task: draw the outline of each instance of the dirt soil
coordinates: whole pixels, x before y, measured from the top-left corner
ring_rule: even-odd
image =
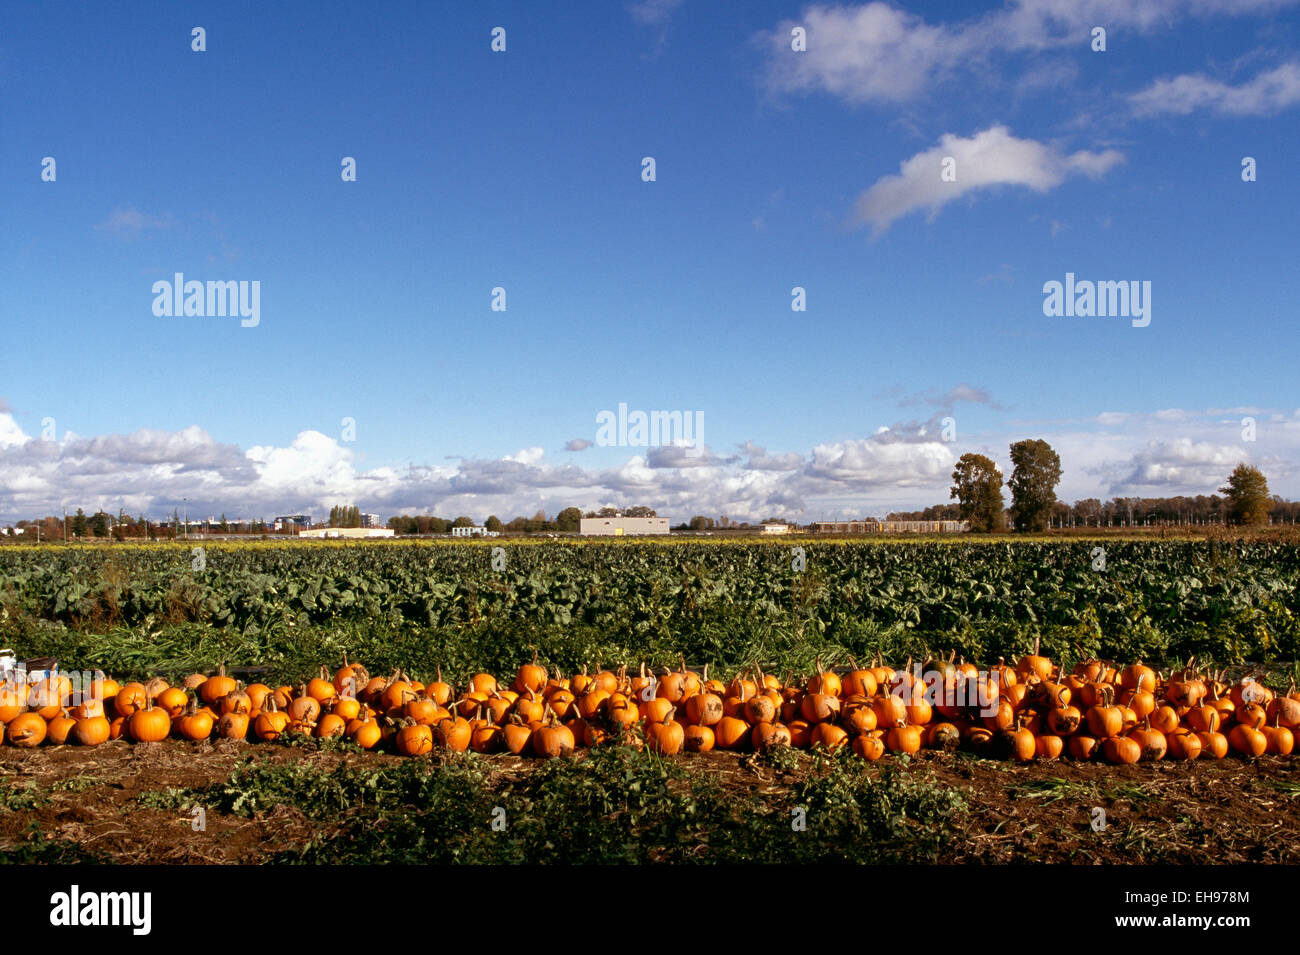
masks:
[[[1058,762],[1015,765],[955,754],[924,753],[908,769],[968,792],[969,811],[963,822],[964,837],[948,846],[941,861],[955,863],[1029,862],[1112,863],[1172,862],[1232,864],[1245,862],[1300,863],[1300,759],[1271,757],[1120,766]],[[284,805],[249,819],[208,809],[205,831],[194,831],[189,810],[145,808],[135,800],[141,793],[177,788],[200,788],[226,780],[237,762],[249,756],[277,763],[311,759],[326,769],[346,760],[370,765],[401,762],[403,757],[359,752],[318,752],[286,747],[223,742],[197,744],[170,741],[151,744],[111,743],[92,750],[64,747],[31,750],[0,749],[0,791],[9,796],[0,810],[0,852],[9,852],[28,840],[34,823],[46,838],[65,840],[114,863],[256,863],[333,828]],[[781,793],[798,781],[798,774],[779,774],[750,756],[716,752],[679,758],[738,793]],[[497,755],[493,767],[506,779],[530,772],[538,761]],[[12,793],[34,785],[31,800],[12,799]],[[1094,830],[1098,809],[1105,811],[1105,828]]]

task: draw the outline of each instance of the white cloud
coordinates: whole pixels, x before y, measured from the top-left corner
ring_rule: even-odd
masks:
[[[587,439],[581,438],[575,438],[566,442],[565,449],[567,451],[575,452],[584,450],[592,446],[593,442]]]
[[[684,0],[642,0],[630,6],[629,11],[636,20],[649,25],[658,25],[668,21]]]
[[[1009,60],[1018,54],[1073,47],[1086,51],[1091,28],[1098,25],[1140,33],[1171,28],[1184,18],[1260,14],[1293,5],[1297,0],[1083,0],[1016,0],[981,16],[945,24],[928,23],[924,18],[879,1],[856,5],[814,4],[805,8],[797,20],[787,20],[759,37],[768,54],[768,83],[774,89],[787,92],[823,91],[853,103],[896,103],[918,98],[945,80],[968,76],[976,66],[987,72],[993,59]],[[1030,63],[1025,73],[1038,84],[1071,76],[1069,70],[1044,71],[1042,64]],[[807,51],[796,54],[791,49],[791,29],[799,25],[807,30]]]
[[[737,446],[738,453],[719,457],[706,447],[698,458],[685,458],[685,448],[653,448],[601,470],[554,464],[535,446],[495,459],[465,458],[449,466],[361,467],[351,446],[318,431],[303,431],[285,446],[261,445],[245,449],[219,442],[197,425],[177,431],[141,430],[128,435],[70,436],[60,442],[30,439],[9,413],[0,411],[0,517],[6,520],[60,512],[62,506],[167,515],[187,497],[191,515],[265,516],[304,512],[322,515],[334,504],[347,503],[387,516],[398,513],[513,517],[569,507],[646,504],[677,521],[699,514],[754,521],[777,513],[806,520],[915,510],[949,500],[948,485],[957,455],[970,451],[987,454],[1009,476],[1008,444],[1027,437],[1044,437],[1061,455],[1064,472],[1059,498],[1213,494],[1240,460],[1262,468],[1274,493],[1300,497],[1300,410],[1257,408],[1257,440],[1242,441],[1240,421],[1220,409],[1175,409],[1103,413],[1086,418],[1007,422],[996,431],[962,433],[960,444],[938,441],[928,423],[884,427],[871,436],[818,443],[808,451],[771,452],[751,440]],[[976,401],[988,395],[964,383],[935,395]]]
[[[917,209],[927,208],[933,217],[945,203],[970,193],[1006,185],[1022,186],[1041,193],[1056,187],[1071,175],[1081,174],[1095,179],[1124,159],[1118,151],[1062,153],[1059,149],[1030,139],[1016,139],[1005,126],[993,126],[968,138],[946,133],[937,146],[902,162],[899,174],[884,177],[859,196],[855,206],[855,222],[872,224],[874,235],[883,232],[897,219]],[[941,174],[946,156],[955,160],[955,181],[943,181]]]
[[[1197,110],[1209,110],[1224,115],[1247,116],[1262,116],[1273,115],[1300,102],[1300,63],[1291,62],[1262,73],[1249,82],[1235,86],[1201,74],[1186,74],[1171,78],[1159,79],[1147,88],[1128,97],[1134,112],[1140,116],[1164,114],[1185,115]]]
[[[174,224],[170,214],[162,216],[150,215],[133,207],[117,208],[107,219],[93,226],[96,230],[110,232],[129,238],[135,238],[145,231],[170,228]]]

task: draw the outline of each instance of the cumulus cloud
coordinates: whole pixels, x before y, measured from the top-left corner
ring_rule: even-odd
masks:
[[[592,446],[593,442],[587,439],[581,438],[575,438],[566,442],[565,447],[565,451],[576,452],[584,450]]]
[[[1072,175],[1097,178],[1124,159],[1117,150],[1066,152],[1031,139],[1016,139],[1005,126],[993,126],[968,138],[946,133],[935,147],[902,162],[899,174],[884,177],[859,196],[854,209],[854,224],[871,223],[874,235],[882,233],[896,220],[918,209],[928,209],[932,218],[944,204],[968,194],[1001,186],[1022,186],[1042,194],[1058,186]],[[955,182],[940,178],[946,158],[954,160]]]
[[[682,4],[684,0],[643,0],[630,6],[629,11],[633,18],[644,24],[653,25],[660,25],[667,21]]]
[[[1091,27],[1098,25],[1140,33],[1171,28],[1184,18],[1268,13],[1294,4],[1295,0],[1088,0],[1010,0],[1002,8],[964,20],[939,25],[883,2],[848,5],[813,4],[803,10],[798,20],[787,20],[757,38],[767,53],[767,82],[774,90],[788,92],[823,91],[853,103],[897,103],[919,98],[941,83],[1021,54],[1071,47],[1085,49]],[[791,55],[791,30],[798,25],[807,30],[807,51]],[[1044,71],[1031,64],[1025,72],[1041,83]]]
[[[875,515],[945,502],[956,456],[969,450],[987,454],[1009,475],[1008,445],[1026,437],[1044,437],[1061,455],[1065,474],[1057,495],[1067,502],[1087,497],[1213,493],[1242,459],[1263,469],[1275,494],[1300,496],[1300,409],[1219,409],[1106,412],[1088,418],[1008,422],[996,432],[963,433],[960,444],[938,441],[938,434],[914,423],[880,428],[869,436],[817,443],[807,452],[770,453],[762,444],[746,440],[732,454],[718,455],[706,446],[696,458],[684,447],[647,448],[602,469],[553,463],[535,446],[496,458],[461,458],[449,466],[362,467],[351,446],[318,431],[303,431],[286,445],[238,446],[217,441],[198,425],[176,431],[141,430],[126,435],[66,436],[61,442],[28,436],[10,412],[0,412],[0,520],[59,513],[63,506],[168,516],[187,497],[190,515],[269,516],[290,513],[325,514],[333,504],[353,504],[385,516],[400,513],[513,517],[568,507],[645,504],[678,521],[699,513],[752,521],[774,514],[810,519]],[[925,400],[993,402],[983,389],[964,383],[947,390],[913,396]],[[1257,440],[1242,442],[1240,410],[1257,412]]]
[[[1258,75],[1248,82],[1235,86],[1202,74],[1184,74],[1176,77],[1159,79],[1147,88],[1128,97],[1135,114],[1142,116],[1165,114],[1184,115],[1200,110],[1208,110],[1222,115],[1241,116],[1269,116],[1300,103],[1300,63],[1290,62]]]
[[[158,216],[145,213],[133,207],[117,208],[103,221],[93,226],[96,230],[114,233],[126,238],[135,238],[147,231],[171,228],[173,224],[170,214]]]

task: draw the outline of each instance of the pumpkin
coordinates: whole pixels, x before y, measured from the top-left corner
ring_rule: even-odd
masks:
[[[870,706],[864,705],[853,708],[844,719],[845,728],[854,734],[860,734],[870,732],[876,729],[878,725],[876,713]]]
[[[182,688],[191,691],[196,691],[198,687],[208,679],[206,674],[193,673],[186,676],[182,682]]]
[[[1102,750],[1105,757],[1108,762],[1119,764],[1129,764],[1136,763],[1142,756],[1143,748],[1139,741],[1130,737],[1113,736],[1104,740]]]
[[[290,714],[279,708],[273,693],[267,696],[265,706],[253,721],[252,730],[256,738],[264,742],[271,742],[279,738],[287,729],[291,719]]]
[[[831,723],[818,723],[811,730],[811,743],[813,747],[819,747],[831,751],[837,750],[848,742],[848,734],[840,727]],[[911,727],[914,729],[919,731],[919,727]]]
[[[1211,731],[1203,731],[1196,734],[1202,745],[1202,753],[1216,759],[1223,759],[1229,751],[1229,744],[1227,736],[1219,732]]]
[[[340,717],[346,722],[355,718],[360,714],[362,706],[359,700],[352,697],[336,697],[330,701],[329,712]]]
[[[446,707],[453,694],[453,688],[443,680],[440,665],[436,672],[436,679],[425,687],[425,695],[436,702],[439,706]]]
[[[27,706],[47,721],[57,718],[63,709],[67,696],[63,691],[62,683],[55,674],[47,678],[31,684],[27,696]]]
[[[217,733],[222,739],[235,740],[242,740],[246,739],[250,723],[249,713],[226,713],[221,716],[217,723]]]
[[[921,727],[911,724],[905,725],[895,725],[888,730],[885,737],[885,743],[892,752],[911,754],[917,753],[921,749],[923,732]]]
[[[132,738],[138,742],[159,742],[166,739],[171,729],[171,719],[166,710],[154,705],[151,699],[145,708],[136,710],[128,719],[127,729]]]
[[[1086,714],[1086,721],[1091,735],[1103,739],[1119,736],[1124,727],[1125,715],[1120,707],[1105,704],[1090,708]]]
[[[811,743],[811,726],[805,721],[801,719],[794,719],[786,724],[791,734],[791,745],[795,748],[806,749]]]
[[[851,745],[852,751],[860,757],[869,761],[879,760],[885,752],[885,744],[879,736],[864,734],[854,738]]]
[[[998,701],[996,708],[992,714],[980,717],[985,729],[995,732],[1011,728],[1016,718],[1016,713],[1012,703],[1007,698],[1003,698]]]
[[[167,687],[154,697],[155,705],[162,708],[167,714],[170,719],[174,720],[183,714],[189,702],[188,694],[182,689],[178,687]]]
[[[502,740],[505,750],[516,756],[521,754],[530,748],[531,738],[533,729],[516,714],[502,729]]]
[[[1132,710],[1139,720],[1148,717],[1157,710],[1157,702],[1155,696],[1152,692],[1144,689],[1125,690],[1120,697],[1120,702]]]
[[[710,752],[715,746],[715,734],[710,726],[698,724],[690,724],[685,727],[684,734],[684,748],[690,752]]]
[[[496,679],[492,675],[485,673],[476,673],[469,681],[470,692],[480,692],[490,694],[499,688]]]
[[[543,720],[547,703],[538,698],[535,691],[529,689],[516,700],[513,706],[513,714],[518,716],[524,724]]]
[[[819,661],[817,661],[818,672],[808,679],[806,686],[806,692],[814,694],[822,694],[833,697],[839,697],[842,691],[842,682],[838,674],[829,670],[823,670]]]
[[[400,672],[395,672],[386,683],[378,698],[380,710],[385,713],[399,709],[418,695],[409,681],[400,678]],[[496,689],[494,680],[491,690],[477,691],[485,694],[484,698]]]
[[[992,742],[992,754],[1001,759],[1013,759],[1018,762],[1027,762],[1033,759],[1037,752],[1035,736],[1032,731],[1023,726],[1019,725],[999,731],[994,734]]]
[[[370,680],[370,676],[365,667],[358,663],[349,663],[346,652],[343,655],[344,664],[336,671],[332,682],[337,696],[358,697],[360,689],[364,688]]]
[[[750,727],[744,720],[734,717],[724,717],[713,727],[716,747],[725,750],[738,750],[743,748],[748,741],[750,731]]]
[[[815,692],[806,694],[803,698],[800,705],[800,712],[803,718],[810,724],[817,724],[831,721],[838,717],[840,710],[840,702],[837,696]],[[903,719],[906,720],[906,710],[903,706]]]
[[[1203,748],[1202,741],[1196,733],[1190,730],[1183,729],[1168,735],[1168,754],[1172,759],[1181,760],[1193,760],[1199,757]]]
[[[1094,759],[1101,751],[1101,741],[1094,737],[1083,733],[1079,733],[1069,737],[1067,745],[1070,756],[1074,759],[1084,761]]]
[[[1015,667],[1017,672],[1021,677],[1032,675],[1036,677],[1041,681],[1047,681],[1051,676],[1053,668],[1052,662],[1048,657],[1040,655],[1040,642],[1041,638],[1036,636],[1034,649],[1033,653],[1022,657]]]
[[[81,703],[69,709],[69,715],[75,720],[83,719],[106,715],[103,700],[92,697],[86,697]]]
[[[290,701],[287,711],[291,721],[303,723],[313,723],[317,721],[321,712],[321,703],[316,699],[308,694],[306,684],[300,687],[299,694]]]
[[[754,695],[745,701],[743,717],[751,726],[764,723],[771,723],[776,720],[777,708],[769,696],[763,695]]]
[[[844,676],[841,681],[841,695],[846,696],[858,695],[869,698],[876,694],[878,684],[872,671],[868,669],[858,669],[854,663],[855,669]]]
[[[408,722],[397,731],[395,739],[395,745],[399,753],[408,756],[418,756],[430,753],[433,747],[433,734],[431,728],[425,725],[412,722]]]
[[[207,709],[199,709],[192,702],[189,707],[189,712],[183,714],[175,725],[176,731],[182,738],[193,741],[207,740],[211,736],[215,721],[211,711]]]
[[[64,745],[74,726],[76,721],[68,715],[66,709],[60,709],[57,715],[47,721],[47,742],[54,745]]]
[[[549,706],[559,719],[564,720],[576,711],[576,697],[570,690],[563,688],[557,688],[546,698],[545,706]]]
[[[1266,711],[1267,719],[1285,728],[1293,730],[1300,729],[1300,700],[1289,696],[1277,696],[1267,704]]]
[[[1267,687],[1256,681],[1252,677],[1246,676],[1232,686],[1229,697],[1239,712],[1247,703],[1254,703],[1265,706],[1273,699],[1274,695]]]
[[[1153,727],[1148,720],[1142,727],[1135,728],[1128,736],[1137,741],[1142,748],[1141,760],[1146,761],[1158,761],[1164,758],[1167,752],[1168,744],[1167,738],[1164,733]]]
[[[770,722],[761,722],[754,725],[750,735],[750,742],[753,749],[759,752],[767,752],[775,747],[791,745],[791,734],[789,728],[782,723]]]
[[[313,729],[313,737],[321,739],[338,737],[343,736],[346,730],[347,721],[341,716],[332,712],[322,716]]]
[[[1125,667],[1120,675],[1120,685],[1125,690],[1142,689],[1154,693],[1157,683],[1155,671],[1139,662]]]
[[[349,722],[345,730],[346,736],[362,748],[367,750],[371,749],[379,743],[382,737],[382,729],[377,720],[369,716],[359,716]]]
[[[527,691],[535,693],[541,692],[547,683],[548,675],[546,669],[538,664],[538,653],[535,646],[530,646],[532,653],[532,662],[519,667],[512,687],[521,695]]]
[[[1268,740],[1264,733],[1255,727],[1239,723],[1231,729],[1228,735],[1229,744],[1233,750],[1251,757],[1257,757],[1262,755],[1268,750]]]
[[[688,721],[693,724],[713,727],[724,717],[724,706],[721,698],[710,692],[702,692],[691,697],[686,701],[685,714]]]
[[[111,723],[102,715],[81,718],[76,721],[71,734],[73,741],[79,745],[86,746],[94,746],[102,744],[109,740],[111,728]]]
[[[547,723],[532,732],[532,743],[535,754],[542,757],[552,758],[571,754],[576,745],[573,733],[569,728],[558,720],[552,712]]]
[[[15,684],[7,682],[0,685],[0,724],[8,724],[27,709],[27,695],[26,688],[21,688]]]
[[[439,746],[453,752],[464,752],[468,750],[472,739],[473,731],[469,723],[460,716],[445,719],[439,723],[435,729],[435,737]]]
[[[198,691],[199,698],[206,704],[215,707],[225,695],[238,688],[237,681],[226,675],[224,663],[219,666],[218,673],[209,677],[199,686]]]
[[[1168,705],[1161,705],[1154,710],[1147,719],[1150,726],[1166,734],[1178,728],[1180,721],[1176,710]]]
[[[1058,759],[1064,751],[1064,740],[1059,736],[1051,734],[1044,734],[1036,738],[1035,756],[1040,759]]]
[[[38,747],[45,739],[47,734],[47,723],[39,714],[33,711],[20,714],[8,722],[6,729],[6,733],[9,743],[15,746],[26,748]]]
[[[146,692],[150,698],[156,700],[160,694],[171,687],[169,681],[164,678],[156,675],[145,683]]]
[[[433,726],[450,716],[449,712],[440,706],[432,699],[417,697],[407,702],[401,709],[402,716],[422,725]]]
[[[671,718],[665,722],[654,723],[647,726],[645,735],[646,739],[646,745],[654,752],[664,755],[676,755],[682,751],[685,741],[685,730],[682,724]]]
[[[1219,710],[1210,704],[1202,704],[1191,709],[1187,716],[1188,727],[1197,732],[1217,732],[1221,723],[1221,715]]]
[[[1047,726],[1053,734],[1064,737],[1072,734],[1077,731],[1082,720],[1082,716],[1077,708],[1071,705],[1052,709],[1047,713],[1046,720]]]
[[[250,716],[259,712],[263,707],[267,698],[272,692],[270,687],[261,683],[255,683],[249,685],[242,690],[248,701],[248,712]],[[227,696],[234,696],[238,701],[238,692],[233,691]]]
[[[665,699],[659,697],[640,702],[639,708],[640,717],[645,720],[647,724],[662,723],[671,718],[675,711],[675,707]],[[694,700],[703,698],[706,694],[698,694],[689,700],[686,709],[689,710],[689,703]]]
[[[1294,734],[1289,728],[1278,725],[1270,727],[1264,727],[1262,731],[1266,738],[1267,745],[1266,752],[1272,755],[1289,756],[1294,748]]]
[[[308,682],[306,686],[306,693],[322,704],[338,695],[338,691],[323,665],[319,671],[319,675]]]
[[[956,726],[948,722],[942,722],[930,726],[925,737],[925,745],[932,749],[948,751],[958,748],[961,742],[961,734]]]

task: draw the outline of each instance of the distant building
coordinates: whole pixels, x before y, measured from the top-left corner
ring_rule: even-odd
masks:
[[[495,531],[490,531],[482,526],[472,525],[470,526],[453,526],[451,529],[452,536],[459,537],[495,537],[499,536],[499,532]]]
[[[316,529],[303,529],[298,532],[298,537],[303,538],[326,539],[353,539],[390,538],[395,536],[394,530],[390,528],[318,528]]]
[[[367,513],[361,513],[362,528],[379,528],[385,526],[379,514]]]
[[[288,516],[279,516],[273,519],[272,528],[277,531],[289,527],[301,529],[305,529],[310,527],[310,517],[307,515],[292,515]]]
[[[791,526],[787,523],[782,523],[768,522],[761,525],[761,532],[763,535],[786,534],[790,532]]]
[[[903,533],[958,533],[970,531],[969,521],[936,520],[928,521],[885,521],[866,520],[858,521],[815,522],[810,526],[813,534],[880,534]]]
[[[669,534],[669,518],[651,517],[596,517],[580,519],[580,534],[586,536],[623,536]]]

